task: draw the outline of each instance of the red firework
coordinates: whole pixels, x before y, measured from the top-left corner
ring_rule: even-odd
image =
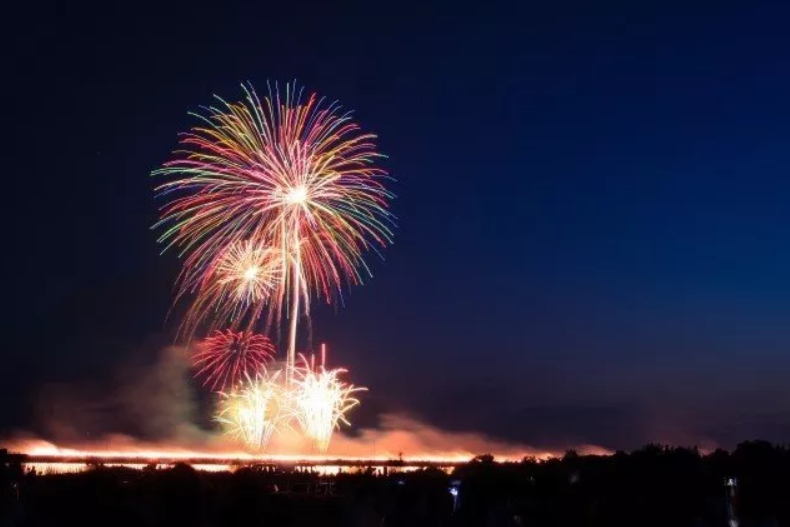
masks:
[[[266,336],[245,331],[237,332],[229,330],[218,330],[199,344],[193,359],[193,364],[198,370],[195,377],[203,377],[203,385],[209,387],[213,390],[223,390],[233,387],[245,378],[253,378],[265,368],[266,362],[273,360],[274,348],[271,342]]]

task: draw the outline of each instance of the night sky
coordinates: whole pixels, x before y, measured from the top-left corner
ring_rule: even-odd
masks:
[[[43,2],[29,3],[10,20],[11,52],[3,82],[5,207],[5,333],[0,370],[0,430],[41,430],[40,406],[54,386],[82,386],[112,379],[130,363],[145,363],[172,340],[173,320],[166,321],[179,264],[175,254],[162,255],[150,227],[158,216],[150,174],[177,145],[177,134],[195,123],[187,114],[218,95],[231,100],[242,97],[239,83],[294,80],[353,109],[364,129],[378,134],[388,170],[398,179],[393,209],[400,220],[395,242],[382,260],[370,255],[375,278],[348,293],[345,308],[320,307],[313,311],[314,340],[328,342],[332,362],[349,366],[353,382],[371,387],[356,421],[374,425],[376,412],[405,412],[449,430],[472,430],[537,445],[592,444],[629,448],[651,441],[730,446],[748,438],[790,441],[790,256],[787,233],[790,222],[790,37],[786,34],[790,10],[779,2],[425,2],[319,2]]]

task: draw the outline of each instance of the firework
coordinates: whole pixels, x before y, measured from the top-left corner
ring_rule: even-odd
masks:
[[[279,260],[272,257],[272,249],[256,245],[253,241],[248,240],[243,242],[232,245],[223,256],[217,269],[217,278],[216,283],[219,287],[232,295],[236,301],[244,305],[250,305],[264,301],[278,275],[277,273]]]
[[[322,452],[326,452],[334,431],[342,423],[349,425],[346,415],[350,410],[359,404],[359,400],[354,397],[354,393],[366,390],[343,382],[338,378],[347,371],[343,369],[327,370],[323,363],[316,367],[313,357],[309,360],[301,355],[301,363],[295,371],[294,386],[289,393],[293,399],[292,408],[305,436],[312,441],[316,449]]]
[[[217,256],[207,272],[202,275],[196,273],[194,269],[187,267],[182,275],[184,290],[196,289],[200,293],[196,298],[182,326],[182,334],[192,335],[201,322],[208,322],[210,330],[221,324],[236,329],[252,330],[268,304],[269,298],[282,276],[283,268],[279,253],[270,247],[263,246],[252,240],[245,240],[231,244]]]
[[[216,419],[225,427],[228,434],[255,450],[263,450],[269,442],[273,434],[281,430],[290,420],[287,394],[279,377],[281,372],[279,370],[270,375],[266,370],[252,378],[248,376],[245,384],[228,393],[221,392],[221,409]]]
[[[274,348],[269,339],[263,335],[246,332],[227,331],[216,331],[197,346],[197,352],[193,357],[193,365],[198,369],[197,376],[204,378],[203,384],[213,390],[234,387],[245,378],[255,377],[265,369],[266,362],[273,360]]]
[[[287,85],[283,95],[276,86],[262,102],[250,85],[244,87],[246,98],[237,104],[219,100],[219,107],[208,107],[200,118],[203,123],[181,137],[182,150],[153,174],[171,178],[156,190],[168,199],[158,225],[166,229],[159,239],[166,247],[177,246],[186,257],[178,294],[197,293],[190,319],[193,326],[212,315],[217,319],[238,317],[238,304],[252,319],[260,316],[265,304],[269,309],[270,322],[289,320],[286,378],[290,378],[294,370],[298,318],[309,313],[312,296],[331,303],[347,285],[360,283],[370,273],[362,256],[366,250],[391,244],[393,219],[387,205],[393,196],[383,184],[387,174],[374,164],[381,155],[375,150],[375,136],[363,133],[337,103],[326,104],[314,94],[304,99],[295,85]],[[252,261],[268,277],[253,285],[245,282],[249,268],[235,263]],[[231,247],[240,251],[230,268],[222,268],[223,257]],[[221,277],[235,277],[223,283]]]

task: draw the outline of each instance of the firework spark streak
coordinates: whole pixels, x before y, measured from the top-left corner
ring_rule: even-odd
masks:
[[[282,95],[276,85],[262,101],[250,86],[244,86],[246,97],[241,103],[230,103],[218,98],[220,106],[206,108],[201,125],[182,135],[181,146],[174,159],[152,173],[171,179],[157,188],[158,194],[168,199],[157,226],[165,229],[159,240],[169,248],[175,246],[186,256],[177,299],[194,292],[196,296],[185,332],[190,333],[210,316],[236,323],[246,316],[252,325],[262,315],[264,303],[268,308],[268,323],[289,320],[286,378],[291,379],[295,365],[298,318],[310,312],[311,295],[332,303],[347,285],[362,283],[364,276],[371,274],[362,256],[367,250],[391,244],[394,218],[387,208],[393,196],[382,184],[388,175],[374,164],[382,156],[375,150],[374,135],[363,133],[337,103],[326,104],[314,94],[304,98],[295,85],[288,85]],[[235,246],[239,252],[229,267],[223,267],[228,250]],[[255,284],[245,282],[255,273]]]
[[[287,393],[279,379],[280,371],[270,374],[265,371],[254,378],[248,378],[246,384],[228,393],[220,393],[223,408],[216,419],[224,425],[230,435],[256,450],[263,450],[271,439],[272,435],[286,425],[290,419]]]
[[[242,380],[256,377],[264,371],[266,362],[273,360],[274,348],[267,336],[245,332],[234,332],[230,330],[216,331],[197,346],[197,352],[193,357],[193,364],[198,370],[196,376],[204,378],[203,384],[214,390],[226,390],[237,386]]]
[[[329,445],[332,435],[341,422],[349,426],[346,414],[360,402],[352,394],[367,390],[344,383],[338,377],[347,371],[343,369],[327,370],[323,363],[317,367],[314,362],[314,357],[309,360],[302,356],[301,364],[295,371],[293,397],[293,406],[296,417],[306,437],[310,439],[318,451],[325,452]]]

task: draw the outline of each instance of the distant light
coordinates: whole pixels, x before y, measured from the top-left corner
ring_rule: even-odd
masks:
[[[449,490],[450,494],[454,497],[457,497],[459,492],[457,487],[450,487]]]

